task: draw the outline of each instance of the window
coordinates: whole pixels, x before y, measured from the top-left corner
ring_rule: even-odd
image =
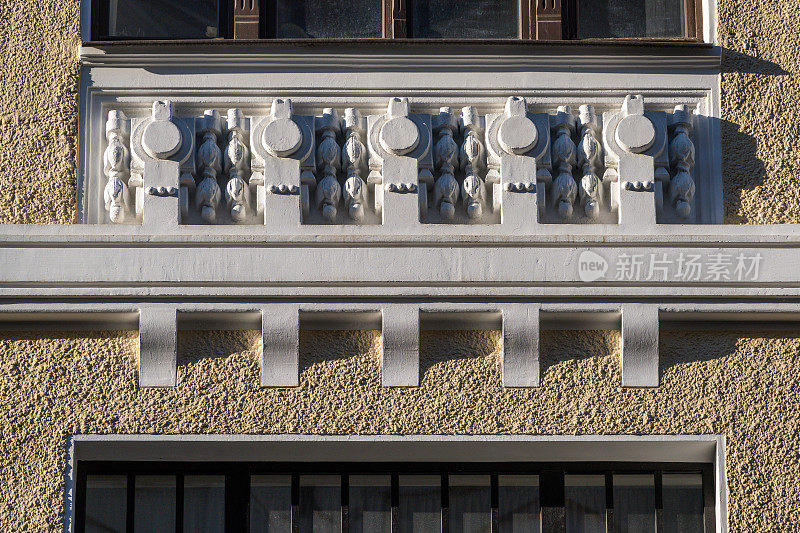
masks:
[[[558,530],[592,532],[710,532],[713,528],[712,478],[710,465],[690,463],[564,463],[560,464],[512,463],[339,463],[146,463],[78,462],[77,533],[146,531],[150,532],[221,533],[226,531],[342,533],[377,533],[381,532],[432,533],[543,532]],[[563,522],[553,529],[554,520]]]
[[[559,40],[611,38],[698,39],[702,38],[702,0],[330,0],[86,0],[93,2],[93,40],[153,39],[340,39],[401,38],[424,39],[492,39]]]

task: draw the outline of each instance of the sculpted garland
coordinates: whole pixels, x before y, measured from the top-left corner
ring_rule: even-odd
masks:
[[[275,99],[267,116],[247,116],[239,109],[228,109],[225,121],[218,110],[209,110],[199,117],[177,117],[170,101],[154,102],[150,117],[128,119],[120,109],[108,112],[106,131],[104,203],[111,223],[141,223],[145,195],[178,197],[181,224],[268,224],[277,217],[296,215],[277,202],[280,197],[295,196],[301,224],[384,224],[414,219],[431,224],[501,224],[516,218],[523,227],[532,223],[617,223],[621,191],[655,191],[658,216],[690,221],[694,215],[694,150],[692,115],[687,105],[677,106],[674,112],[646,111],[642,96],[627,96],[618,111],[597,112],[592,105],[581,105],[576,115],[570,106],[559,106],[553,114],[530,112],[524,97],[509,97],[502,113],[483,115],[472,105],[457,111],[443,106],[437,114],[414,113],[407,98],[391,98],[385,114],[362,116],[358,109],[348,107],[341,116],[335,108],[325,108],[320,115],[296,115],[290,99]],[[143,175],[147,162],[177,161],[180,175],[175,187],[146,187]],[[413,204],[399,198],[409,194],[417,197]]]

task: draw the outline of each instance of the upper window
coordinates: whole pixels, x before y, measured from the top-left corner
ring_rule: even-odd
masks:
[[[383,38],[452,39],[513,39],[560,40],[610,38],[699,39],[702,27],[700,0],[91,0],[93,4],[93,38],[101,40],[148,39],[356,39]]]

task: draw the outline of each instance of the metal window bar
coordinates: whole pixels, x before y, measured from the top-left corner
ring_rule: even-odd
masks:
[[[250,476],[257,474],[289,474],[291,478],[291,531],[299,532],[300,473],[337,474],[341,476],[341,526],[344,533],[349,530],[349,476],[353,474],[390,474],[391,532],[396,533],[400,528],[399,497],[399,473],[422,474],[437,472],[440,476],[442,533],[449,531],[449,475],[453,473],[489,473],[491,501],[491,533],[499,532],[499,475],[530,474],[539,476],[542,533],[566,532],[565,495],[565,474],[601,474],[605,476],[607,532],[614,531],[613,475],[618,474],[649,473],[654,476],[655,489],[656,531],[663,532],[663,472],[698,472],[702,474],[705,532],[715,531],[715,489],[712,465],[685,463],[676,464],[668,463],[586,463],[564,464],[543,463],[483,464],[401,464],[383,463],[369,464],[292,463],[282,464],[247,463],[226,464],[222,463],[96,462],[79,462],[77,467],[76,508],[76,533],[86,533],[86,499],[87,479],[89,475],[126,475],[126,531],[134,532],[135,500],[135,479],[136,475],[157,474],[176,476],[176,533],[182,532],[184,520],[184,479],[186,474],[225,474],[225,516],[226,532],[248,531],[249,526]]]

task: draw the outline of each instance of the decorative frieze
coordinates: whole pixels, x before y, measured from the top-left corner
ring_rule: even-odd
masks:
[[[181,224],[260,224],[288,230],[302,225],[383,224],[411,227],[422,224],[499,224],[512,230],[536,233],[538,224],[630,223],[643,224],[692,220],[695,215],[694,147],[692,114],[688,106],[677,106],[673,113],[645,109],[644,97],[632,95],[601,113],[592,105],[581,105],[576,114],[570,105],[558,106],[552,113],[532,112],[525,97],[508,97],[502,113],[481,114],[474,105],[461,108],[460,115],[450,107],[442,107],[437,114],[415,113],[408,98],[391,98],[386,113],[363,116],[358,108],[345,108],[342,116],[336,108],[324,108],[319,115],[294,113],[291,99],[274,99],[268,114],[248,116],[239,108],[227,109],[227,121],[214,108],[197,117],[176,117],[171,102],[155,102],[150,117],[129,120],[121,110],[111,110],[107,117],[103,200],[111,223],[134,223],[142,221],[144,195],[149,194],[144,171],[146,162],[171,161],[178,163],[179,180],[162,186],[178,188]]]

